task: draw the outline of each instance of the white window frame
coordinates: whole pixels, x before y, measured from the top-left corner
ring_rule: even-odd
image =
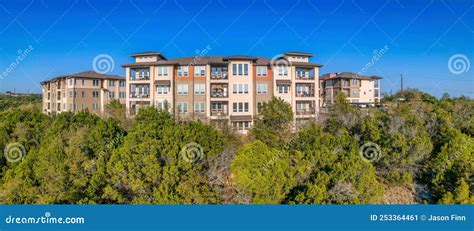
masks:
[[[188,84],[178,84],[177,89],[177,95],[188,95]]]
[[[268,92],[268,84],[257,84],[257,94],[267,94]]]
[[[204,84],[194,84],[194,94],[197,95],[204,95],[205,93],[205,89],[206,85]]]
[[[194,66],[194,76],[201,77],[205,76],[206,74],[206,66]]]
[[[267,76],[268,72],[267,71],[267,67],[265,66],[257,66],[257,76],[262,77],[263,77]]]
[[[189,67],[187,66],[178,66],[178,76],[181,77],[185,77],[189,76]]]
[[[188,111],[188,103],[186,102],[178,102],[177,105],[178,113],[187,113]]]
[[[205,106],[205,102],[195,102],[194,105],[194,112],[199,113],[204,113],[206,109]]]
[[[169,85],[163,84],[160,84],[156,85],[156,93],[160,95],[165,95],[169,94]]]

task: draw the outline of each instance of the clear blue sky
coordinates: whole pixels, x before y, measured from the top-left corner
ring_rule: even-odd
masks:
[[[404,74],[406,87],[415,87],[437,96],[447,91],[451,96],[467,95],[474,97],[474,66],[466,70],[467,62],[474,63],[474,12],[473,1],[409,0],[372,1],[346,0],[303,0],[299,1],[221,0],[200,1],[168,0],[77,1],[73,0],[0,0],[0,92],[12,90],[19,92],[40,92],[40,81],[64,74],[91,70],[94,57],[105,53],[112,57],[115,64],[111,73],[125,75],[119,64],[132,62],[131,53],[143,51],[161,51],[169,58],[195,55],[196,51],[210,47],[208,55],[248,55],[272,57],[285,51],[302,51],[316,54],[311,61],[324,65],[319,74],[343,71],[360,72],[372,59],[375,50],[385,49],[385,53],[363,73],[385,77],[382,82],[383,92],[397,91],[400,84],[400,73]],[[465,55],[461,59],[459,74],[454,74],[448,67],[449,58],[458,54]],[[25,51],[31,45],[33,49],[13,68],[8,67],[17,60],[18,50]]]

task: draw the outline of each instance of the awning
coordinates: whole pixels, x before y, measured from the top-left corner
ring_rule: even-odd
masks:
[[[155,79],[154,84],[166,85],[170,85],[171,81],[169,80],[156,80]]]
[[[250,115],[234,115],[230,116],[231,121],[252,121],[252,116]]]
[[[291,85],[292,81],[290,80],[276,80],[276,83],[279,84],[284,84]]]

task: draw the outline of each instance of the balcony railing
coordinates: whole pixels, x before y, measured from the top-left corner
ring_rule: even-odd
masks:
[[[297,109],[296,114],[299,115],[313,115],[315,113],[315,109],[313,108],[307,108],[303,109]]]
[[[297,92],[296,95],[298,97],[313,97],[315,96],[314,92],[307,91],[303,91],[301,92]]]
[[[297,71],[296,75],[296,79],[303,80],[314,80],[315,78],[315,76],[311,74],[307,73],[298,73]]]
[[[215,80],[224,79],[228,79],[228,73],[226,72],[213,72],[215,73],[211,73],[211,79]]]
[[[226,116],[228,115],[228,111],[223,109],[219,110],[211,110],[211,116]]]
[[[135,74],[134,76],[132,75],[130,76],[130,80],[148,80],[150,79],[150,75],[148,74],[143,75]]]
[[[130,98],[149,98],[149,93],[145,93],[131,92],[130,94]]]
[[[211,91],[211,98],[224,98],[228,97],[228,93],[225,91]]]

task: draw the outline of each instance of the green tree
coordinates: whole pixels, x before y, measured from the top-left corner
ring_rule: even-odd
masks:
[[[274,146],[279,143],[284,142],[288,137],[290,127],[289,126],[293,119],[293,113],[290,105],[281,98],[272,97],[270,101],[263,103],[259,109],[260,112],[258,116],[255,118],[253,127],[249,131],[251,135],[257,139],[262,141],[270,146]]]

